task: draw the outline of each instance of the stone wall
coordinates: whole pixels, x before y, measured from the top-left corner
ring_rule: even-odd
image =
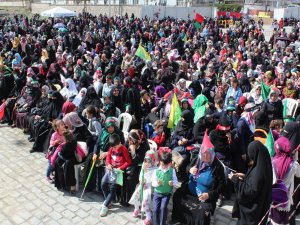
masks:
[[[112,6],[104,5],[87,5],[87,12],[88,12],[94,15],[99,15],[100,13],[109,15],[125,15],[126,11],[130,16],[132,12],[135,16],[140,17],[141,15],[140,10],[141,12],[141,6],[133,5],[110,5]],[[56,7],[55,5],[47,4],[36,3],[32,3],[31,5],[31,9],[33,14],[42,12],[43,11]],[[83,5],[58,5],[61,7],[77,12],[82,12],[84,7]]]
[[[159,17],[161,19],[168,16],[173,17],[185,19],[192,18],[194,18],[195,13],[199,13],[204,16],[210,17],[216,15],[216,8],[208,7],[181,7],[159,6],[132,5],[93,5],[87,4],[87,11],[94,15],[105,14],[113,16],[116,15],[125,15],[126,12],[129,16],[133,13],[136,16],[141,18],[147,16],[153,18],[156,13]],[[83,4],[77,5],[72,4],[66,5],[54,5],[46,3],[31,3],[31,10],[33,14],[40,13],[44,11],[58,6],[77,12],[82,12],[84,7]]]

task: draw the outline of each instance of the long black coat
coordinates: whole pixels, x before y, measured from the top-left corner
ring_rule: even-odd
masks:
[[[272,185],[273,177],[271,159],[267,149],[260,141],[254,141],[249,144],[248,149],[248,154],[250,159],[254,161],[253,165],[248,171],[244,179],[240,180],[236,175],[232,179],[237,197],[236,198],[236,202],[233,213],[233,216],[237,216],[239,219],[237,225],[257,225],[261,220],[264,216],[270,207],[272,199]]]

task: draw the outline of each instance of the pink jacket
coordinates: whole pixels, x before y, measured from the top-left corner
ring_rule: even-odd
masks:
[[[61,143],[65,141],[64,140],[63,136],[58,133],[59,132],[54,132],[51,137],[50,142],[50,147],[55,146],[56,146],[56,142],[58,139]]]

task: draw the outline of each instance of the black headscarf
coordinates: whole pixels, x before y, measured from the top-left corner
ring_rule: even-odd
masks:
[[[184,110],[181,116],[182,118],[178,123],[176,127],[175,131],[177,135],[181,135],[184,136],[189,129],[192,129],[194,124],[193,119],[193,114],[188,110]]]
[[[293,151],[294,150],[299,146],[300,142],[300,124],[296,122],[289,122],[285,125],[284,129],[283,136],[289,139],[291,143],[292,147]]]
[[[42,110],[45,113],[43,113],[45,121],[50,121],[57,118],[61,112],[64,101],[64,99],[62,95],[57,91],[52,91],[54,92],[50,93],[53,97],[53,99],[49,99],[49,104],[45,106]]]
[[[87,88],[87,92],[85,96],[82,100],[78,108],[78,113],[80,113],[89,105],[93,105],[95,107],[101,107],[102,103],[98,96],[94,87],[92,86],[91,86]]]
[[[256,113],[255,118],[255,122],[256,128],[263,129],[267,131],[269,130],[268,127],[268,120],[266,120],[266,117],[265,112],[261,111],[260,111]]]
[[[189,89],[191,89],[192,87],[194,94],[193,92],[195,99],[200,93],[201,95],[202,89],[202,88],[200,83],[197,79],[196,81],[194,81],[190,84]]]
[[[111,98],[111,102],[118,108],[123,112],[124,110],[124,105],[122,101],[121,91],[122,90],[118,87],[113,86],[110,93]],[[116,97],[113,93],[115,89],[118,89],[119,91],[119,95],[117,96]]]

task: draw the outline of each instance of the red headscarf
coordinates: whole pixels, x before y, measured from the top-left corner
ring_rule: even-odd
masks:
[[[63,115],[65,115],[71,112],[74,112],[75,108],[76,110],[76,105],[73,103],[69,101],[67,101],[63,104],[62,111]]]

